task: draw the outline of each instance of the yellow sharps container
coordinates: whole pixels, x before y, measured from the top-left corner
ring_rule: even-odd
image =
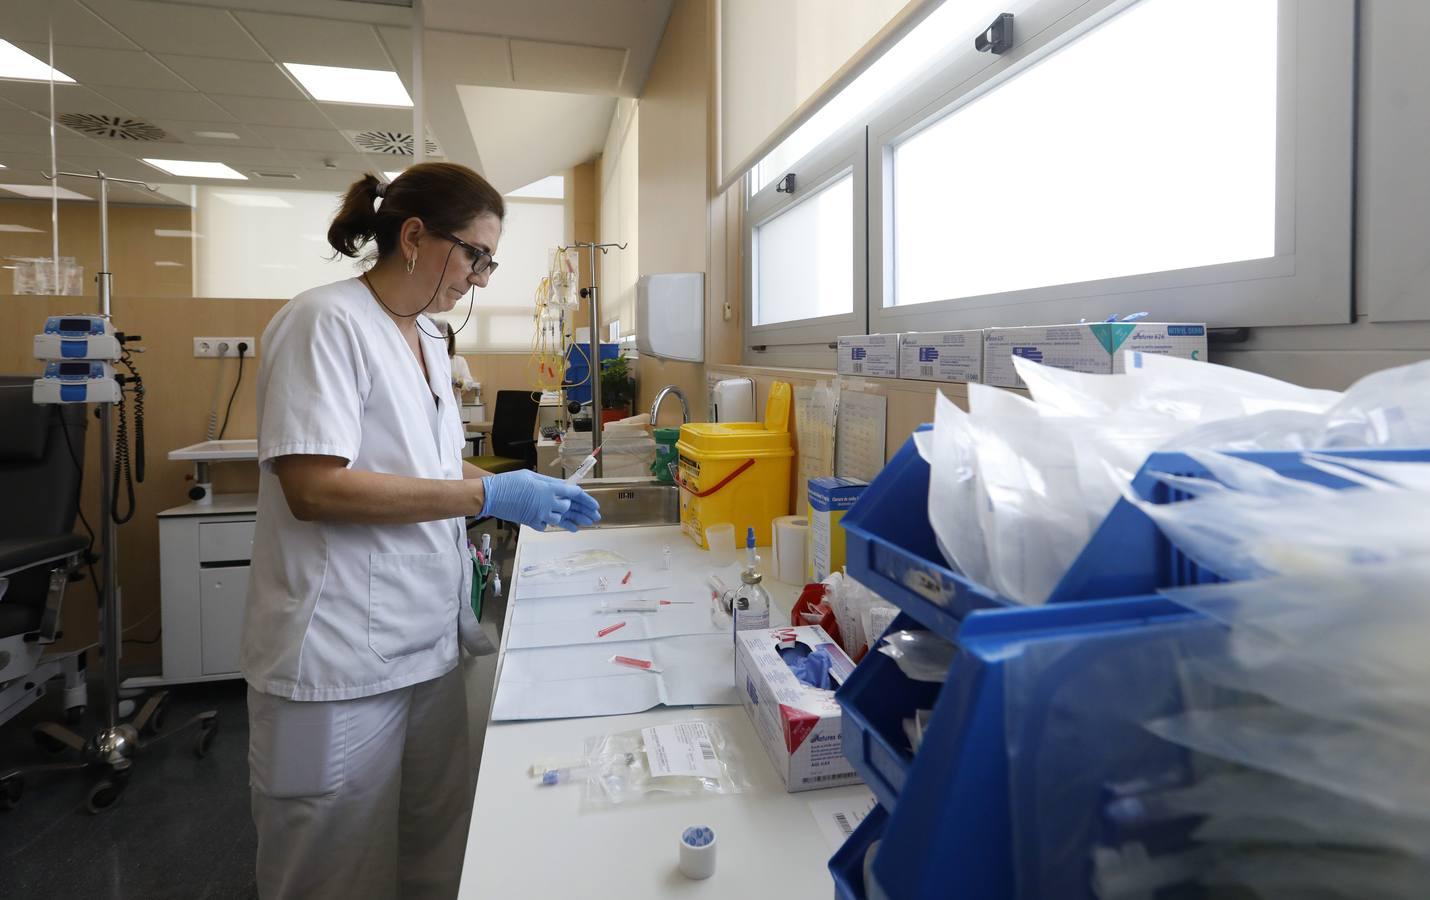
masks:
[[[707,525],[729,522],[735,526],[736,546],[743,546],[747,527],[754,527],[758,545],[770,547],[772,520],[788,513],[793,449],[789,430],[792,390],[787,382],[774,382],[770,388],[764,423],[694,423],[682,425],[676,446],[680,479],[680,521],[683,529],[698,545],[708,549],[704,531]]]

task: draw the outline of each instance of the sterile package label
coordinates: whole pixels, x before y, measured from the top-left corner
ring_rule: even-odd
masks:
[[[642,736],[652,777],[672,775],[719,778],[721,773],[712,738],[705,724],[700,722],[684,722],[675,724],[642,728]]]
[[[1093,330],[1107,335],[1105,342],[1112,355],[1113,363],[1112,372],[1118,374],[1126,372],[1128,350],[1202,361],[1206,360],[1208,349],[1206,325],[1193,323],[1138,323],[1103,323]]]
[[[983,356],[983,332],[979,330],[937,332],[912,332],[901,335],[899,374],[904,379],[950,382],[979,382],[982,376]]]
[[[878,334],[874,335],[840,336],[837,342],[837,370],[838,374],[898,378],[900,334]]]

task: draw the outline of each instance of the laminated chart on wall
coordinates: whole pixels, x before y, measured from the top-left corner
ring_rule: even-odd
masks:
[[[836,393],[828,382],[820,382],[815,385],[795,388],[795,417],[799,454],[799,486],[797,510],[800,515],[808,515],[808,494],[803,488],[812,478],[833,476],[835,468],[834,452],[835,448]]]
[[[732,681],[733,647],[729,633],[676,637],[645,641],[624,641],[618,644],[508,649],[503,658],[498,689],[492,708],[493,721],[620,715],[644,711],[660,705],[732,705],[740,700]],[[612,662],[613,656],[651,665],[648,671]]]
[[[839,390],[835,435],[835,476],[871,481],[885,465],[885,456],[887,400],[884,396],[841,386]]]

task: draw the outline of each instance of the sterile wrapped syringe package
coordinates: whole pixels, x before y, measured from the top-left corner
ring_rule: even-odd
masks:
[[[859,783],[860,779],[843,753],[841,711],[833,691],[853,672],[854,664],[834,640],[819,626],[799,626],[736,632],[736,682],[741,701],[789,793]]]

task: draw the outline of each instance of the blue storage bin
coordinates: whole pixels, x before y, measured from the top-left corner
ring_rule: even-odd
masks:
[[[873,876],[890,900],[931,900],[953,896],[997,900],[1014,894],[1013,833],[1005,723],[1004,663],[1024,644],[1043,637],[1094,636],[1203,620],[1164,598],[1146,597],[1051,607],[1026,607],[975,611],[963,623],[959,655],[940,696],[922,746],[913,761],[904,789],[885,829],[885,840],[873,866]]]
[[[882,807],[876,806],[864,819],[830,860],[828,866],[835,882],[835,895],[838,900],[865,900],[869,896],[865,890],[864,865],[866,854],[873,842],[882,838],[888,821],[888,812]]]
[[[842,708],[841,729],[843,752],[882,805],[892,812],[912,766],[914,754],[901,723],[919,708],[934,709],[942,684],[914,681],[903,674],[896,661],[882,653],[871,650],[837,692],[836,697]],[[890,626],[890,630],[927,630],[906,614],[900,614]]]
[[[847,573],[942,636],[956,641],[961,621],[974,610],[1022,605],[954,571],[944,560],[927,516],[930,470],[910,438],[840,522],[847,533]],[[1193,585],[1221,580],[1193,563],[1168,542],[1152,520],[1131,504],[1120,499],[1050,596],[1048,604],[1145,595],[1165,587]],[[1151,477],[1149,471],[1203,477],[1211,474],[1184,453],[1152,453],[1132,484],[1139,496],[1161,503],[1184,498]],[[1284,475],[1340,488],[1348,483],[1304,464],[1299,452],[1233,453],[1268,466]],[[1430,452],[1419,450],[1323,451],[1330,455],[1393,461],[1430,460]]]
[[[587,343],[570,345],[567,350],[566,358],[567,364],[563,389],[567,400],[585,404],[592,400],[592,390],[589,379],[591,345]],[[602,361],[613,359],[619,356],[619,345],[612,343],[601,343],[600,348],[600,357]]]

